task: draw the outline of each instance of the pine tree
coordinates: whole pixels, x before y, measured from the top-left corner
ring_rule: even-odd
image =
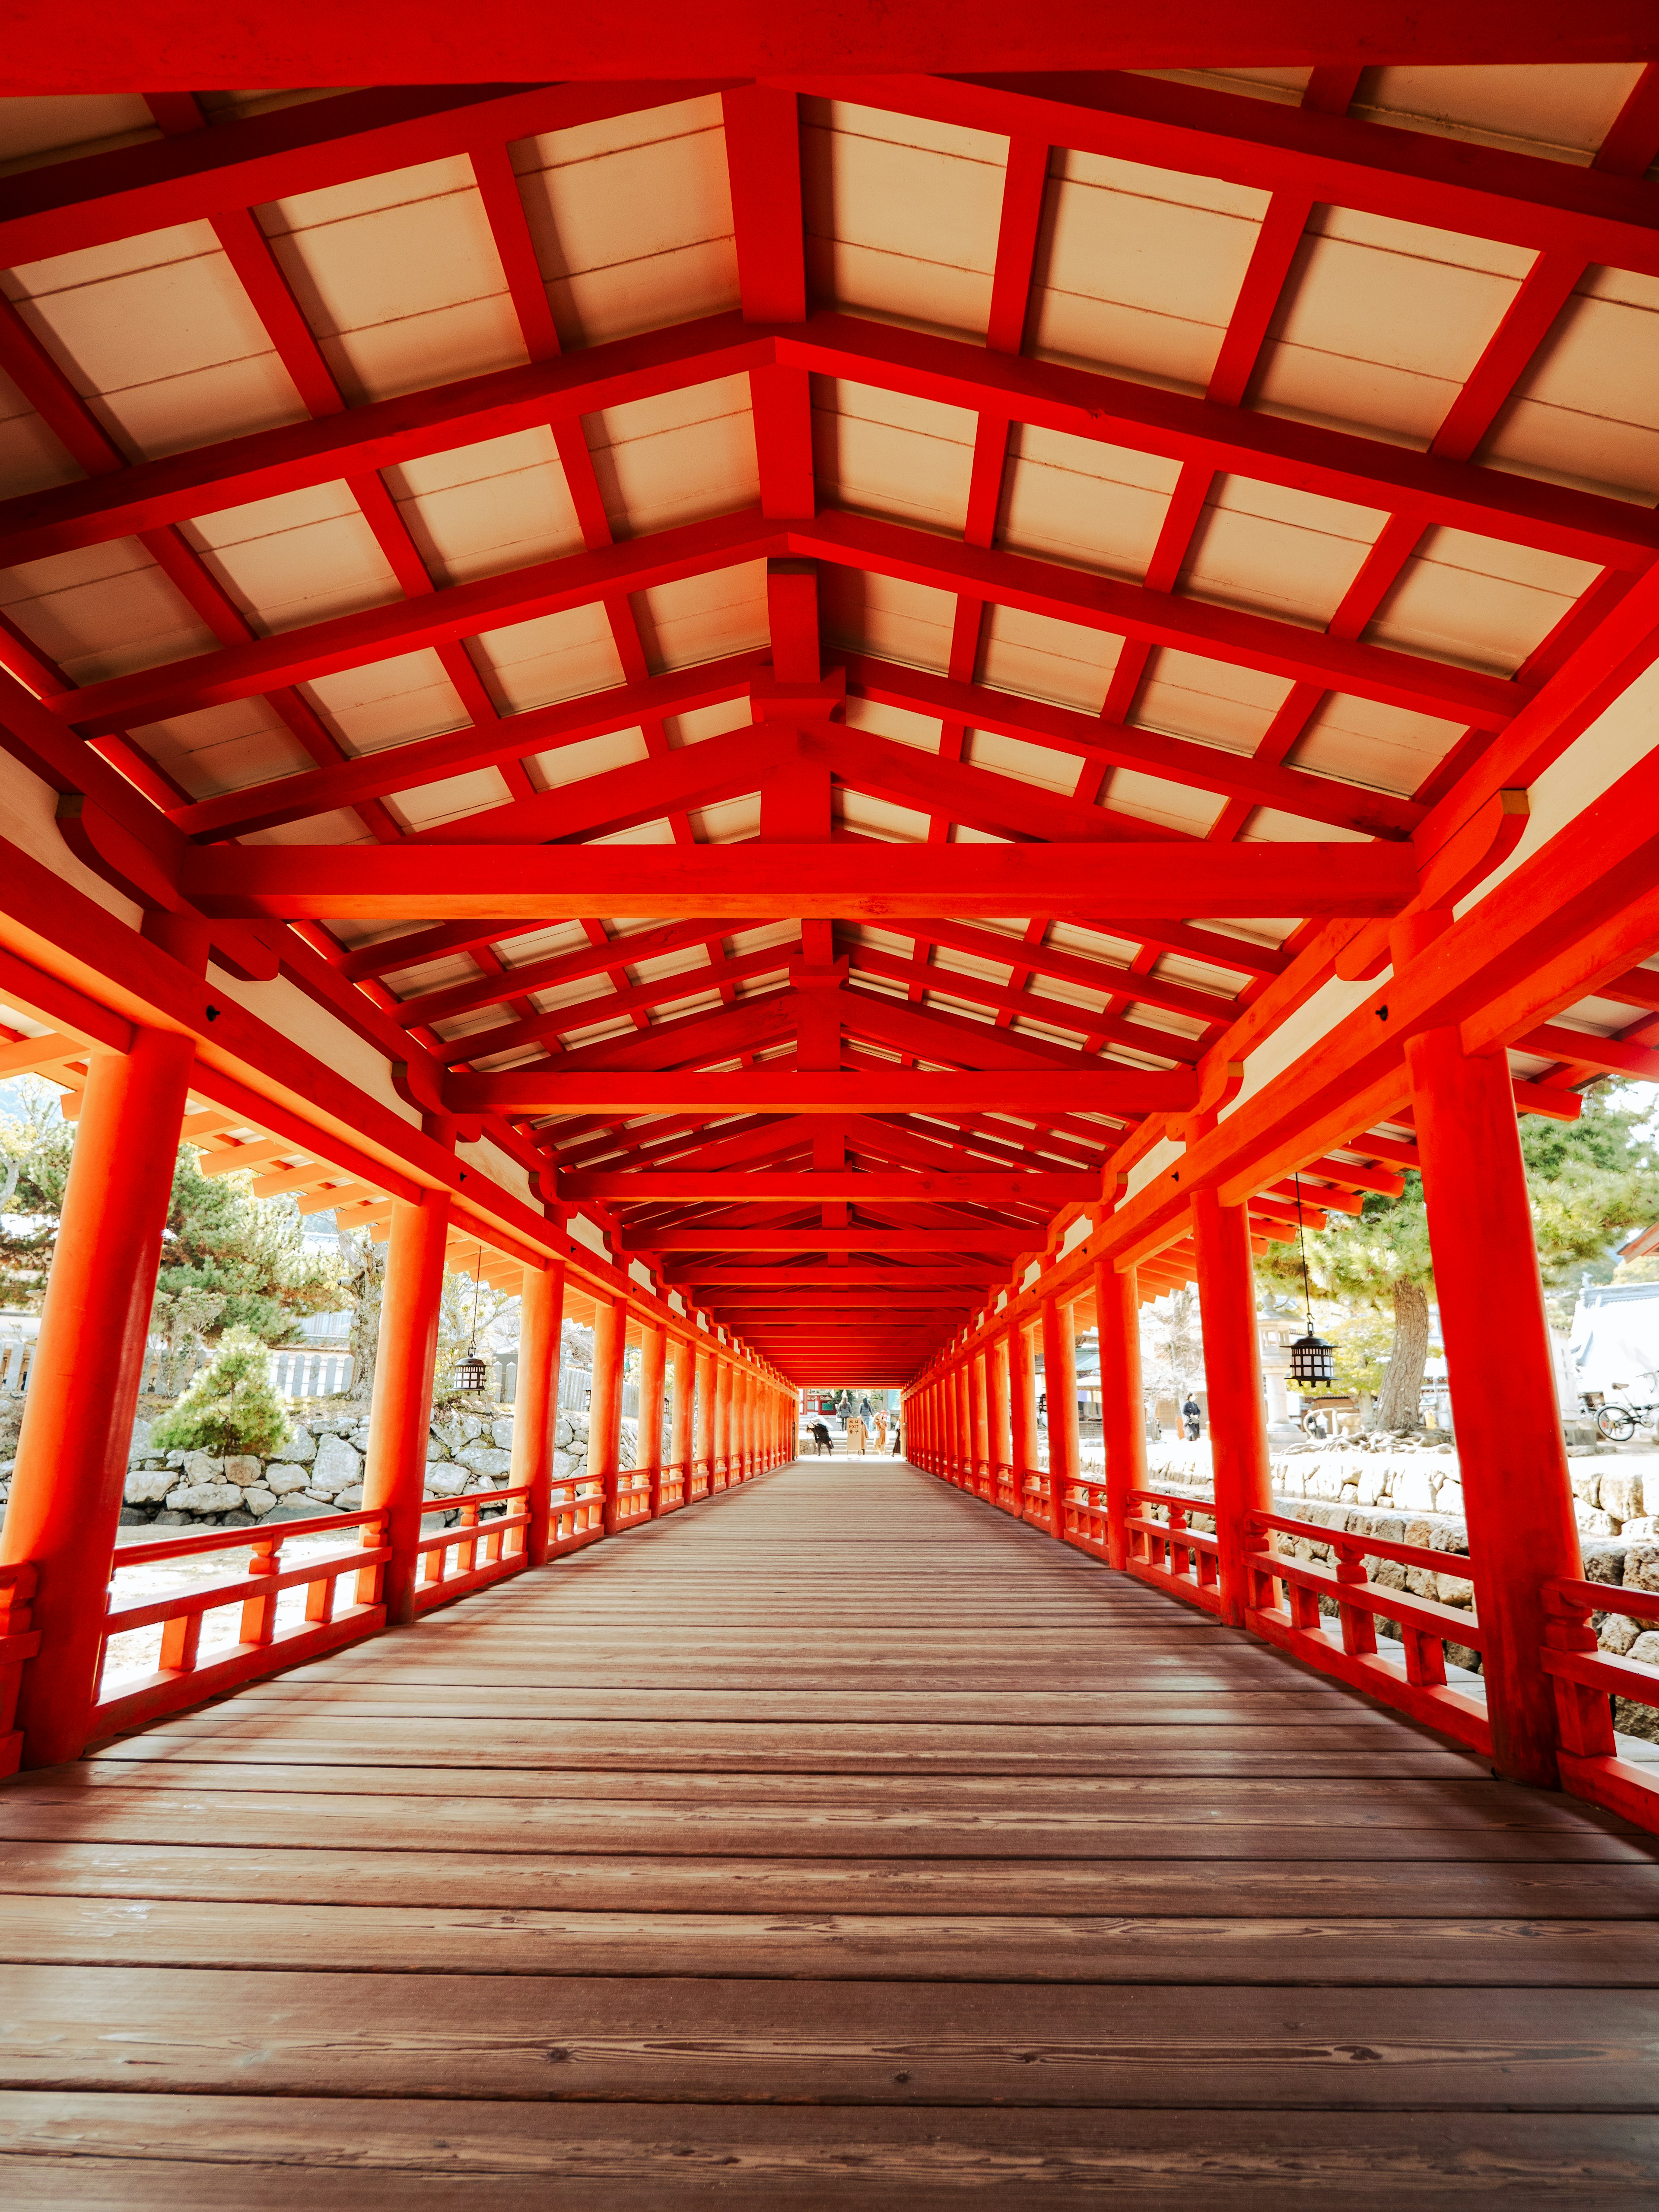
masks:
[[[249,1330],[234,1329],[227,1333],[211,1362],[198,1373],[173,1407],[154,1426],[151,1441],[158,1450],[204,1450],[218,1456],[246,1452],[266,1457],[279,1452],[291,1433],[285,1412],[270,1382],[267,1349]]]
[[[1530,1116],[1522,1123],[1522,1143],[1536,1246],[1545,1285],[1576,1282],[1586,1269],[1611,1275],[1613,1248],[1624,1236],[1659,1212],[1659,1158],[1640,1127],[1646,1104],[1626,1105],[1617,1091],[1599,1088],[1587,1092],[1579,1121],[1568,1123]],[[1306,1235],[1309,1273],[1315,1293],[1348,1306],[1393,1310],[1393,1345],[1378,1395],[1376,1425],[1389,1430],[1416,1427],[1427,1352],[1433,1275],[1421,1178],[1408,1170],[1400,1199],[1368,1195],[1358,1218],[1333,1213],[1325,1230]],[[1296,1243],[1274,1243],[1257,1263],[1258,1274],[1279,1288],[1301,1289],[1300,1263]],[[1317,1204],[1317,1187],[1307,1188],[1308,1203]]]

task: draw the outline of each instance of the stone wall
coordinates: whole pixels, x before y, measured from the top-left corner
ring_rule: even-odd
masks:
[[[336,1413],[295,1422],[283,1453],[267,1457],[151,1451],[149,1422],[135,1424],[121,1518],[123,1525],[194,1530],[301,1520],[360,1510],[368,1432],[367,1415]],[[503,1487],[509,1481],[514,1423],[512,1411],[483,1407],[477,1411],[444,1411],[434,1416],[428,1436],[424,1494],[432,1502]],[[556,1482],[579,1479],[586,1468],[588,1415],[585,1411],[559,1416],[554,1470]],[[621,1424],[623,1464],[631,1463],[636,1440],[633,1424]],[[0,1506],[8,1497],[13,1462],[0,1462]]]
[[[1449,1554],[1447,1570],[1431,1571],[1374,1559],[1368,1569],[1373,1582],[1461,1609],[1474,1607],[1474,1584],[1451,1562],[1469,1551],[1455,1453],[1443,1445],[1371,1450],[1360,1439],[1273,1457],[1270,1474],[1274,1506],[1291,1516],[1342,1533],[1369,1536]],[[1569,1449],[1586,1579],[1614,1587],[1659,1591],[1659,1537],[1654,1517],[1642,1510],[1649,1491],[1659,1504],[1659,1468],[1624,1462],[1613,1446]],[[1200,1506],[1213,1498],[1208,1443],[1148,1446],[1149,1486],[1189,1497]],[[1659,1667],[1659,1634],[1627,1615],[1606,1611],[1591,1616],[1601,1649]],[[1659,1710],[1615,1698],[1614,1725],[1624,1734],[1659,1741]],[[1290,1556],[1326,1565],[1335,1563],[1331,1544],[1310,1538],[1289,1540]],[[1453,1664],[1479,1672],[1480,1654],[1449,1642],[1448,1656]],[[1322,1601],[1322,1610],[1334,1613],[1334,1601]],[[1199,1515],[1194,1526],[1213,1526]]]

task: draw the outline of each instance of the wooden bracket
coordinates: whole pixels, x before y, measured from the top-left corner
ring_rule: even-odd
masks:
[[[1426,909],[1449,908],[1473,887],[1509,858],[1524,834],[1529,819],[1529,795],[1523,788],[1504,788],[1494,793],[1432,854],[1419,855],[1419,893],[1396,920]],[[1345,981],[1375,981],[1391,959],[1390,920],[1376,920],[1362,927],[1337,955],[1334,972]]]

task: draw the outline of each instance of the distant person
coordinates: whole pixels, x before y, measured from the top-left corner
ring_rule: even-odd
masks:
[[[878,1413],[874,1418],[872,1432],[874,1450],[878,1455],[884,1455],[887,1450],[887,1424],[884,1413]]]
[[[860,1401],[858,1410],[860,1417],[867,1424],[871,1420],[872,1414],[872,1401],[866,1395]]]
[[[1194,1442],[1200,1439],[1201,1427],[1201,1409],[1195,1398],[1190,1395],[1182,1408],[1187,1439]]]
[[[864,1455],[867,1435],[866,1423],[860,1413],[855,1413],[848,1419],[846,1429],[849,1455],[854,1453],[860,1456]]]
[[[815,1441],[817,1456],[832,1453],[832,1440],[830,1431],[823,1421],[820,1420],[814,1424],[811,1432]]]

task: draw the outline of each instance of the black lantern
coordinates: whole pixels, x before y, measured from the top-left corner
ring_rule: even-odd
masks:
[[[1291,1345],[1290,1355],[1290,1379],[1302,1390],[1325,1389],[1334,1382],[1334,1346],[1314,1333],[1298,1173],[1295,1178],[1298,1249],[1304,1278],[1306,1333]]]
[[[1294,1342],[1290,1350],[1290,1376],[1292,1382],[1304,1390],[1328,1387],[1334,1380],[1334,1346],[1328,1341],[1310,1332]]]
[[[474,1276],[474,1310],[469,1348],[466,1357],[457,1364],[454,1370],[456,1387],[459,1391],[472,1393],[482,1392],[487,1388],[489,1378],[489,1364],[477,1351],[477,1343],[480,1283],[482,1275],[482,1245],[480,1242]]]

